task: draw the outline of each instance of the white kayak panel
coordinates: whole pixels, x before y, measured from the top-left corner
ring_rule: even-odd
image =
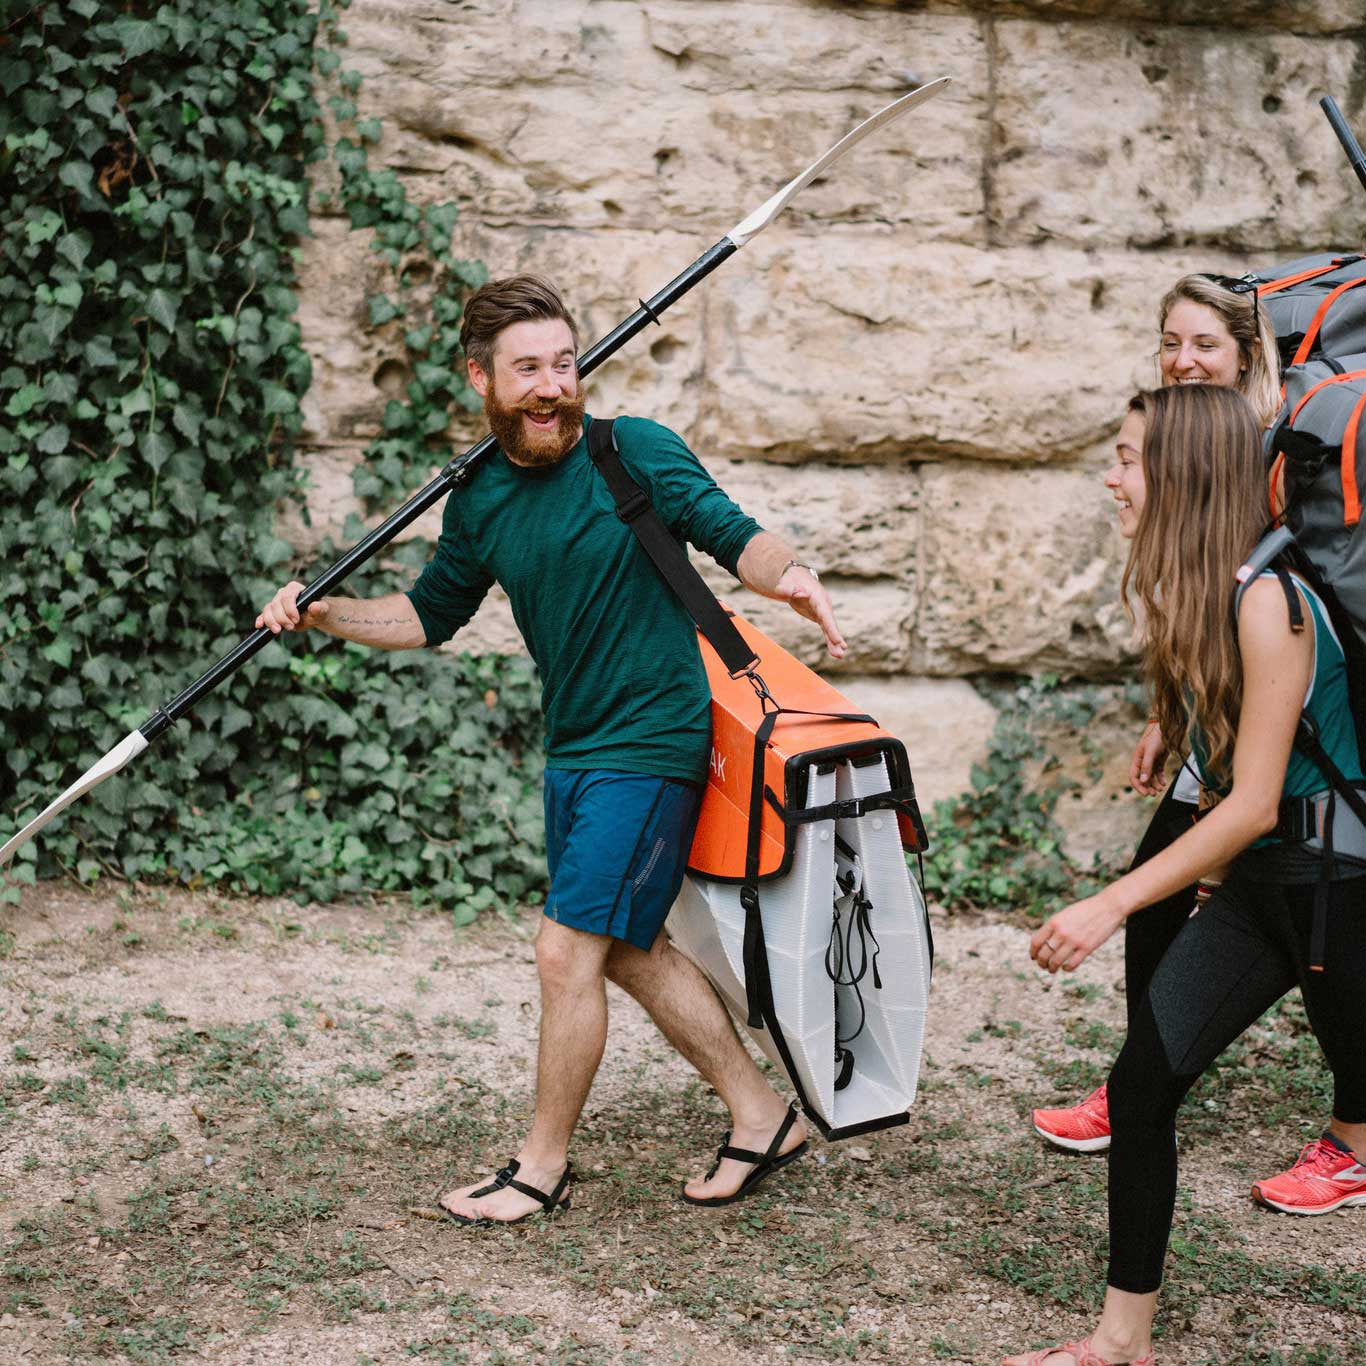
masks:
[[[883,809],[853,817],[813,822],[798,827],[788,873],[760,882],[760,903],[773,999],[773,1015],[791,1061],[790,1068],[769,1028],[746,1029],[767,1057],[787,1073],[820,1125],[830,1134],[902,1122],[915,1097],[923,1039],[930,963],[923,898],[905,863],[895,812]],[[743,958],[745,916],[737,884],[711,881],[689,874],[666,926],[675,945],[701,967],[742,1025],[747,1014]],[[858,768],[846,761],[813,765],[808,772],[806,805],[814,807],[889,790],[885,761],[880,757]],[[865,951],[868,965],[856,985],[835,985],[827,966],[837,902],[846,929],[855,913],[855,895],[835,880],[840,876],[849,887],[851,874],[857,891],[871,903],[866,922],[872,934],[854,935],[855,968]],[[847,1084],[837,1091],[836,1031],[850,1039],[854,1070]],[[883,987],[874,986],[873,953]]]

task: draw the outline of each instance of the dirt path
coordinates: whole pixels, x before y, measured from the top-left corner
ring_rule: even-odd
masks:
[[[443,916],[391,907],[318,907],[44,887],[30,891],[3,924],[14,942],[0,962],[0,1236],[0,1361],[196,1359],[256,1363],[468,1362],[775,1363],[795,1360],[978,1363],[1082,1329],[1103,1277],[1105,1161],[1055,1155],[1031,1135],[1028,1106],[1071,1098],[1101,1078],[1122,1026],[1121,952],[1113,943],[1072,983],[1045,983],[1028,966],[1021,929],[1003,921],[943,921],[921,1095],[908,1126],[815,1151],[751,1201],[701,1213],[675,1200],[676,1182],[702,1164],[724,1128],[721,1109],[629,1000],[613,993],[610,1048],[577,1142],[574,1208],[563,1217],[505,1232],[469,1234],[421,1215],[439,1187],[494,1168],[515,1149],[528,1112],[537,1015],[530,918],[455,931]],[[1323,1120],[1329,1092],[1296,1004],[1243,1045],[1183,1112],[1182,1192],[1165,1301],[1163,1363],[1342,1365],[1366,1361],[1366,1209],[1307,1221],[1267,1215],[1245,1198],[1250,1178],[1281,1168]]]

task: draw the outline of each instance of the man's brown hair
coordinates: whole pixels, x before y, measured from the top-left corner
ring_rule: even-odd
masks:
[[[509,326],[522,321],[561,320],[568,324],[576,351],[578,347],[577,328],[558,291],[549,281],[535,275],[523,274],[487,282],[466,300],[459,340],[465,355],[491,376],[493,372],[493,355],[498,335]]]

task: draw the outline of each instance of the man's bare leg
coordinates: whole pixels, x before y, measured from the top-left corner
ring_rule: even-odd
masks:
[[[646,1010],[667,1039],[715,1090],[731,1113],[733,1146],[765,1152],[786,1115],[788,1106],[766,1082],[740,1040],[726,1008],[700,970],[670,944],[662,931],[649,953],[622,942],[613,942],[606,957],[606,976],[633,996]],[[734,1194],[751,1169],[750,1164],[725,1158],[712,1179],[696,1178],[686,1184],[688,1194],[701,1199]],[[799,1118],[784,1140],[781,1151],[787,1153],[806,1139],[806,1128]]]
[[[535,946],[542,1002],[539,1040],[535,1113],[531,1131],[516,1157],[520,1165],[516,1180],[548,1193],[552,1192],[564,1172],[570,1140],[604,1051],[607,1027],[604,964],[614,941],[543,919]],[[530,1197],[507,1188],[473,1201],[469,1194],[487,1184],[487,1178],[443,1195],[441,1205],[468,1218],[515,1219],[542,1207]]]

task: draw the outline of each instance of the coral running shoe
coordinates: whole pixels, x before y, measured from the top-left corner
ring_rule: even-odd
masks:
[[[1366,1205],[1366,1168],[1355,1155],[1330,1133],[1325,1132],[1322,1137],[1304,1148],[1293,1167],[1280,1175],[1252,1184],[1252,1197],[1267,1207],[1290,1214],[1322,1215],[1347,1206]]]
[[[1107,1149],[1110,1144],[1110,1127],[1106,1086],[1102,1085],[1077,1105],[1064,1109],[1037,1109],[1033,1111],[1033,1124],[1038,1134],[1058,1147],[1074,1152],[1095,1152]]]

